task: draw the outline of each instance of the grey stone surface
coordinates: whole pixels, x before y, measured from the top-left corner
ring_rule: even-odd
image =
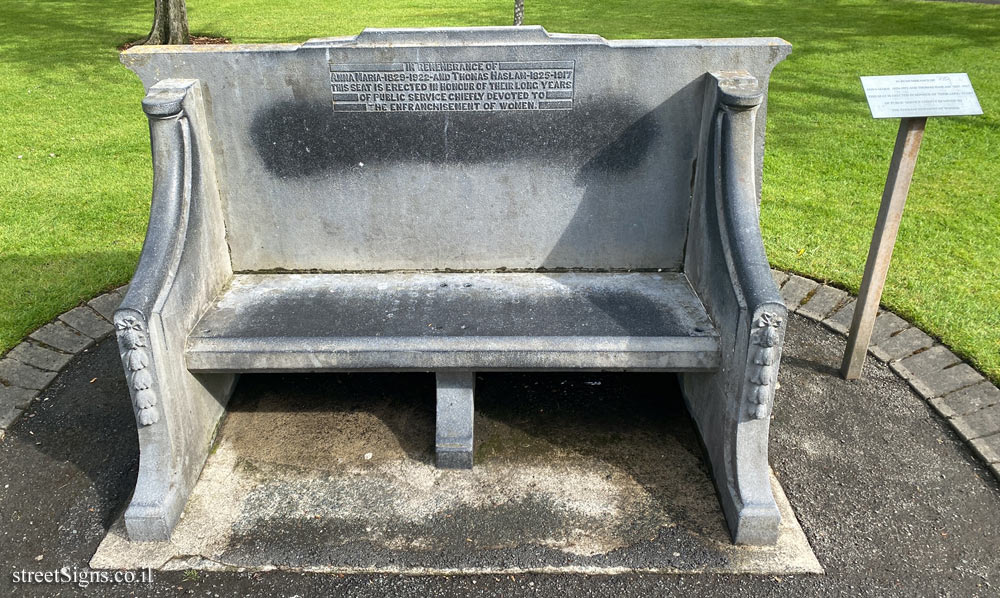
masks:
[[[987,380],[947,394],[939,398],[931,399],[931,404],[946,417],[954,417],[968,414],[993,405],[1000,404],[1000,390]]]
[[[871,352],[884,361],[890,361],[904,358],[922,349],[926,349],[933,345],[933,339],[917,328],[913,326],[871,347]]]
[[[49,349],[27,341],[24,341],[16,346],[7,354],[7,358],[13,359],[40,369],[56,372],[72,359],[73,355]]]
[[[167,540],[200,471],[235,381],[235,375],[201,375],[196,378],[183,364],[183,348],[199,314],[218,294],[232,275],[213,154],[209,148],[205,104],[198,81],[169,79],[152,86],[143,101],[143,108],[149,118],[153,163],[153,197],[149,225],[139,263],[127,293],[113,315],[118,334],[119,349],[138,429],[140,454],[137,484],[124,518],[132,540]]]
[[[122,302],[123,296],[117,292],[114,291],[100,295],[89,301],[87,304],[109,322],[113,321],[113,316],[114,312]]]
[[[904,378],[912,376],[919,377],[927,377],[962,361],[943,345],[935,345],[928,349],[910,357],[901,360],[893,365],[898,372],[905,371]]]
[[[909,323],[890,311],[882,311],[876,318],[870,342],[870,346],[876,346],[904,330],[911,327]]]
[[[846,299],[848,295],[845,291],[824,284],[819,286],[806,303],[800,306],[797,311],[808,317],[820,321],[825,318]]]
[[[823,323],[833,330],[841,334],[848,335],[852,324],[854,311],[856,304],[856,299],[852,298],[834,313],[827,318],[823,320]]]
[[[43,326],[29,335],[30,338],[67,353],[76,353],[94,344],[94,339],[75,330],[61,321],[57,320]]]
[[[205,459],[237,372],[357,369],[475,370],[480,369],[619,369],[693,372],[683,387],[709,453],[730,531],[737,544],[775,543],[781,518],[769,481],[765,450],[786,315],[765,256],[757,219],[769,72],[791,49],[780,39],[606,41],[596,36],[550,35],[539,27],[426,30],[367,30],[357,37],[315,40],[302,44],[202,48],[135,46],[121,56],[148,88],[142,104],[150,123],[155,178],[150,226],[136,273],[114,320],[142,446],[138,482],[124,521],[132,540],[167,540]],[[229,283],[250,285],[243,303],[235,289],[211,305]],[[370,274],[388,270],[418,271],[411,275]],[[334,292],[316,281],[339,281]]]
[[[0,430],[6,430],[14,423],[37,393],[37,391],[4,385],[0,384]],[[4,437],[0,435],[0,440]]]
[[[20,416],[23,410],[18,408],[11,402],[0,400],[0,429],[5,430],[9,428]]]
[[[968,379],[968,372],[961,368],[954,371],[953,366],[960,363],[960,359],[942,345],[934,345],[928,349],[896,362],[892,362],[890,366],[895,372],[908,381],[920,395],[927,399],[931,399],[961,387],[970,385],[975,379]]]
[[[963,416],[956,417],[951,420],[952,424],[960,433],[964,437],[969,440],[992,435],[1000,432],[1000,405],[993,405],[993,406],[985,408]]]
[[[954,366],[928,376],[920,376],[921,385],[927,390],[920,393],[926,398],[934,398],[956,390],[974,385],[984,380],[983,376],[967,364],[961,363]]]
[[[779,288],[788,280],[789,276],[788,274],[780,270],[772,269],[771,273],[775,283]]]
[[[446,469],[471,469],[473,465],[474,423],[474,399],[476,376],[472,371],[438,371],[436,375],[437,390],[436,395],[435,458],[438,467]]]
[[[985,437],[972,439],[970,443],[973,448],[986,462],[991,464],[1000,463],[1000,434],[995,434]]]
[[[355,38],[330,38],[295,44],[175,49],[135,46],[122,53],[122,62],[139,75],[147,89],[163,78],[200,80],[216,109],[208,117],[234,270],[324,270],[592,268],[680,268],[685,244],[692,163],[699,137],[706,72],[746,70],[766,89],[771,68],[790,51],[787,43],[776,38],[717,40],[605,40],[596,36],[550,36],[540,26],[512,29],[439,30],[434,33],[367,29]],[[761,105],[756,123],[754,182],[759,189],[766,105]],[[435,90],[405,73],[445,74],[456,87]],[[374,87],[350,89],[354,81],[376,81],[394,95],[374,97]],[[273,78],[283,83],[247,94],[244,82]],[[293,230],[278,242],[260,242],[263,234]],[[393,84],[384,73],[393,68],[414,70],[394,72],[407,80]],[[290,196],[295,198],[295,209],[280,209]],[[523,78],[532,69],[546,78]]]
[[[12,404],[15,408],[24,409],[38,394],[38,390],[24,388],[15,386],[6,386],[0,383],[0,404]]]
[[[192,331],[187,352],[187,367],[196,371],[383,369],[494,368],[612,368],[706,370],[719,367],[718,333],[684,275],[669,273],[385,273],[371,274],[238,275]]]
[[[796,275],[791,275],[781,288],[780,293],[789,311],[794,312],[798,310],[803,300],[811,293],[818,288],[819,284],[816,281]]]
[[[80,306],[70,310],[59,316],[59,319],[76,330],[96,340],[102,338],[113,331],[113,326],[93,309],[87,306]]]
[[[54,371],[44,370],[26,364],[10,357],[0,358],[0,379],[11,385],[29,389],[39,390],[45,388],[58,374]]]
[[[701,144],[697,162],[684,271],[717,326],[723,358],[721,370],[704,374],[681,374],[681,383],[687,404],[704,442],[733,540],[738,543],[761,544],[774,543],[781,518],[767,480],[766,459],[771,411],[788,313],[771,275],[761,239],[757,214],[746,208],[756,203],[750,181],[754,180],[752,155],[755,108],[763,99],[762,90],[744,76],[711,75],[718,84],[706,94],[702,140],[722,140],[722,148],[713,149],[710,142]]]

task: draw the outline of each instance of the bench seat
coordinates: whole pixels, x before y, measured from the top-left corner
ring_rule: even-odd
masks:
[[[710,371],[719,367],[719,335],[684,273],[552,273],[520,272],[508,273],[236,274],[190,334],[185,358],[190,372],[442,369],[612,369],[690,371]]]

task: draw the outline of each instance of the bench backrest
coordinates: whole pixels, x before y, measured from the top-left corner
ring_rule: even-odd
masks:
[[[422,30],[367,30],[355,37],[313,40],[303,44],[197,47],[135,47],[123,53],[123,62],[141,77],[146,88],[166,78],[200,79],[233,266],[236,271],[286,270],[505,269],[566,268],[599,269],[682,269],[706,72],[746,70],[766,86],[772,67],[787,54],[787,43],[777,39],[607,41],[600,37],[549,34],[539,27]],[[758,115],[758,144],[763,144],[764,105]]]

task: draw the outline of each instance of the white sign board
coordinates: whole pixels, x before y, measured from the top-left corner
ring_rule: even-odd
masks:
[[[860,77],[873,118],[891,118],[980,115],[983,113],[968,76],[965,72],[945,74],[874,76]]]

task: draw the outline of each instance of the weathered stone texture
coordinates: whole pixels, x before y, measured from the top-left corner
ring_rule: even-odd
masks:
[[[890,361],[900,359],[911,355],[917,351],[930,347],[933,343],[933,339],[917,328],[913,327],[905,330],[871,347],[871,352],[884,361]]]
[[[0,383],[0,404],[11,404],[20,409],[24,409],[38,394],[37,390],[30,389],[14,386],[5,386]]]
[[[930,402],[946,417],[954,417],[968,414],[993,405],[1000,404],[1000,390],[987,380],[962,389],[947,394]]]
[[[681,372],[735,543],[768,544],[776,541],[780,515],[771,492],[766,457],[770,410],[786,318],[757,226],[768,77],[790,48],[782,39],[608,41],[596,36],[552,36],[539,27],[420,30],[367,30],[355,38],[314,39],[301,45],[209,48],[139,46],[123,52],[122,61],[139,75],[148,91],[142,107],[149,116],[156,192],[142,259],[120,308],[113,314],[140,433],[139,482],[124,521],[133,540],[165,540],[176,522],[208,452],[197,441],[213,431],[237,373],[249,371],[425,370],[438,373],[442,382],[439,445],[443,465],[471,466],[473,379],[475,370],[607,369]],[[785,297],[794,309],[817,283],[794,276]],[[402,80],[414,91],[447,93],[389,94]],[[112,299],[90,303],[107,319]],[[454,82],[482,92],[454,94]],[[284,82],[262,89],[259,80]]]
[[[910,327],[910,324],[892,312],[882,311],[876,318],[870,342],[871,345],[877,345],[887,340],[892,336]]]
[[[30,338],[67,353],[76,353],[94,344],[94,339],[81,333],[62,322],[58,320],[45,325],[28,336]]]
[[[841,334],[848,335],[853,319],[854,310],[856,305],[856,299],[852,298],[839,309],[827,318],[823,320],[823,323],[835,331]]]
[[[960,416],[953,419],[952,423],[959,432],[967,439],[973,439],[992,435],[1000,432],[1000,405],[994,405],[994,406],[983,409],[964,416]]]
[[[798,310],[802,301],[813,291],[819,286],[817,282],[797,275],[791,275],[780,290],[781,296],[788,310],[793,312]]]
[[[14,359],[7,357],[0,360],[0,378],[11,385],[29,389],[39,390],[45,388],[57,375],[56,371],[43,370]]]
[[[113,327],[110,323],[91,308],[86,306],[79,306],[62,314],[59,319],[76,330],[96,340],[101,338],[113,331]]]
[[[18,408],[11,402],[4,401],[0,400],[0,429],[5,430],[15,422],[21,414],[22,410]]]
[[[971,444],[974,450],[988,463],[995,464],[1000,463],[1000,433],[986,437],[978,438],[971,440]]]
[[[123,295],[114,290],[113,292],[103,294],[89,301],[87,304],[109,322],[113,321],[113,314],[122,301]]]
[[[959,389],[973,385],[984,380],[981,374],[965,362],[946,369],[920,378],[927,391],[922,393],[925,398],[934,398]]]
[[[826,285],[820,285],[805,304],[798,309],[798,312],[813,319],[821,320],[827,317],[838,306],[848,297],[845,291]]]
[[[911,375],[919,377],[925,377],[957,363],[961,360],[942,345],[936,345],[928,349],[898,362],[898,367],[912,373]]]
[[[25,341],[16,346],[8,353],[7,357],[38,368],[54,372],[58,371],[72,359],[73,355],[56,351]]]

